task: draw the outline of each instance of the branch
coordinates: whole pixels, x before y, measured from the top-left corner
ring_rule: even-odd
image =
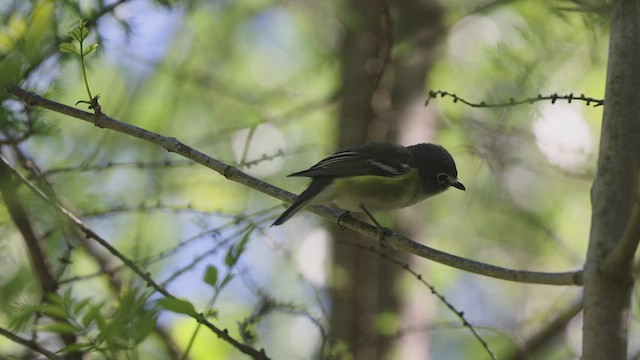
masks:
[[[577,316],[582,310],[582,295],[571,302],[562,309],[553,311],[553,318],[549,323],[526,338],[523,342],[513,353],[503,356],[503,359],[510,360],[526,360],[534,358],[538,354],[553,340],[558,338],[566,328],[569,322]]]
[[[250,176],[236,168],[213,158],[186,145],[174,138],[160,135],[124,122],[119,121],[103,114],[97,115],[67,106],[42,97],[13,85],[8,87],[8,91],[29,105],[41,107],[82,120],[89,122],[100,128],[106,128],[153,143],[216,171],[230,180],[249,187],[270,196],[290,203],[295,199],[295,195],[268,183]],[[582,285],[582,270],[559,273],[552,273],[525,271],[504,268],[456,256],[425,246],[405,237],[395,233],[385,238],[390,246],[401,251],[409,252],[415,255],[466,271],[501,279],[519,282],[555,285]],[[377,228],[364,222],[352,218],[340,219],[340,223],[347,228],[377,239],[379,236]],[[324,206],[315,206],[307,210],[336,222],[344,212]]]
[[[64,358],[42,347],[37,343],[31,340],[28,340],[21,337],[4,328],[0,327],[0,335],[1,335],[14,342],[22,345],[29,348],[34,351],[43,355],[50,360],[63,360]]]
[[[640,239],[640,205],[638,201],[636,201],[628,224],[621,240],[609,254],[608,253],[601,266],[601,270],[606,273],[613,274],[623,274],[628,273],[633,263],[633,259],[637,250]]]
[[[536,97],[520,100],[516,100],[510,97],[509,102],[503,103],[488,104],[483,101],[479,103],[474,103],[459,97],[455,94],[440,90],[436,91],[430,90],[428,97],[425,103],[425,107],[429,104],[430,100],[439,97],[452,97],[454,103],[461,102],[469,106],[479,108],[487,108],[506,107],[524,104],[533,104],[534,102],[550,100],[553,105],[558,100],[565,100],[569,103],[575,100],[586,102],[586,105],[596,107],[604,105],[604,100],[587,97],[583,94],[576,96],[572,93],[565,95],[559,95],[555,93],[551,95],[544,96],[540,94]]]
[[[27,179],[20,174],[8,164],[5,158],[0,155],[0,169],[8,169],[38,196],[44,200],[82,232],[88,238],[93,239],[112,254],[123,262],[151,287],[162,295],[167,298],[175,298],[167,290],[153,280],[149,273],[145,272],[132,261],[122,254],[114,247],[88,227],[77,217],[55,200],[48,196]],[[229,335],[226,329],[222,330],[211,323],[201,314],[189,315],[200,323],[206,326],[218,336],[239,350],[255,359],[269,359],[263,350],[257,350],[252,347],[239,342]]]

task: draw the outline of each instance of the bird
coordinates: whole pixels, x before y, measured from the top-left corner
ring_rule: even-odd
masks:
[[[310,205],[332,202],[339,207],[349,212],[364,212],[374,223],[379,231],[380,242],[383,247],[386,229],[374,218],[371,212],[388,211],[409,206],[441,193],[452,187],[466,192],[465,186],[459,181],[455,161],[449,152],[441,145],[430,143],[420,143],[406,147],[401,145],[389,142],[369,142],[344,151],[337,152],[323,159],[308,169],[290,174],[289,177],[307,177],[311,179],[309,185],[281,215],[270,226],[282,225],[298,211]]]

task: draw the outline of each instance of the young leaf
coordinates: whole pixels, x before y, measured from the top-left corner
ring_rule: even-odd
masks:
[[[89,310],[85,313],[81,320],[82,324],[85,328],[89,326],[92,322],[97,322],[97,319],[102,317],[102,314],[100,312],[100,308],[102,307],[102,303],[95,305],[91,305]]]
[[[84,50],[84,54],[82,55],[86,55],[92,52],[98,48],[98,44],[96,43],[92,44],[91,44]]]
[[[77,303],[73,306],[73,312],[74,314],[78,314],[89,304],[91,300],[90,298],[86,298]]]
[[[67,316],[65,309],[60,306],[56,304],[44,304],[40,306],[39,307],[39,311],[50,317],[54,319],[65,319]]]
[[[234,278],[234,276],[233,274],[229,274],[225,276],[225,277],[222,281],[219,287],[221,289]]]
[[[59,45],[59,51],[63,53],[67,53],[71,54],[80,55],[80,51],[76,45],[72,43],[63,43]]]
[[[86,28],[86,22],[84,21],[82,21],[80,25],[81,37],[81,41],[85,40],[88,36],[89,32],[88,28]]]
[[[194,305],[188,301],[176,298],[163,298],[157,301],[158,305],[168,310],[176,313],[189,315],[193,316],[197,315]]]
[[[226,266],[228,267],[232,267],[237,262],[237,258],[235,255],[235,248],[234,246],[230,246],[225,256],[225,260],[224,261]]]
[[[253,226],[248,229],[238,245],[238,251],[237,249],[238,256],[245,250],[246,246],[247,243],[250,237],[250,236],[254,229],[254,227]]]
[[[209,265],[206,270],[205,274],[204,279],[205,282],[213,287],[215,287],[218,279],[218,270],[215,266]]]
[[[237,262],[240,257],[244,251],[247,243],[254,228],[250,227],[246,232],[240,242],[235,246],[230,247],[225,257],[225,264],[229,267],[233,267]]]

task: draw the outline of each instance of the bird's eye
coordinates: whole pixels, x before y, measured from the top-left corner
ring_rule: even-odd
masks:
[[[448,174],[444,173],[438,173],[437,175],[437,179],[438,183],[445,184],[449,184],[449,180],[450,176]]]

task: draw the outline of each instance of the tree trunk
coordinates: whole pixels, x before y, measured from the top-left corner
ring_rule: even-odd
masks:
[[[640,3],[634,0],[613,1],[612,9],[609,54],[606,88],[606,102],[604,110],[597,174],[592,189],[592,221],[589,246],[585,268],[584,307],[583,359],[626,359],[630,300],[633,284],[632,263],[635,246],[631,246],[629,251],[622,252],[622,256],[611,257],[616,248],[627,247],[624,242],[638,240],[625,238],[625,230],[632,220],[633,207],[638,201],[638,169],[640,153],[640,83],[637,78],[640,73]]]
[[[376,255],[343,243],[355,243],[373,244],[372,240],[352,232],[342,231],[333,226],[333,282],[331,291],[332,305],[331,327],[333,336],[346,345],[355,360],[374,359],[379,357],[378,341],[375,320],[377,309],[378,268],[379,260]],[[342,150],[369,141],[369,126],[374,117],[372,98],[376,86],[378,59],[381,6],[377,1],[363,0],[351,0],[346,7],[345,35],[341,57],[342,67],[342,95],[338,127],[338,149]]]
[[[390,3],[365,0],[351,0],[349,6],[347,18],[352,20],[347,23],[342,54],[342,101],[338,128],[340,149],[375,140],[385,140],[399,142],[399,136],[407,125],[423,124],[429,121],[425,116],[415,120],[415,114],[424,115],[424,87],[426,74],[432,63],[436,35],[440,33],[443,12],[438,2],[433,0],[413,0],[400,4],[393,4],[398,16],[397,23],[391,24]],[[344,246],[343,242],[357,242],[368,246],[376,244],[374,240],[349,232],[336,230],[334,234],[334,287],[332,291],[332,334],[345,343],[355,359],[387,359],[395,340],[378,332],[377,316],[384,312],[400,316],[400,304],[403,300],[395,290],[400,269],[390,262],[382,259],[376,254],[351,246]],[[397,29],[397,41],[409,42],[410,48],[403,58],[393,60],[392,81],[381,80],[394,40],[390,28]],[[426,135],[414,142],[429,140],[428,135],[419,131],[413,133]],[[426,343],[421,340],[419,347],[426,349]],[[415,232],[405,227],[405,235]],[[402,256],[394,252],[393,256]],[[378,102],[374,99],[384,99]]]

